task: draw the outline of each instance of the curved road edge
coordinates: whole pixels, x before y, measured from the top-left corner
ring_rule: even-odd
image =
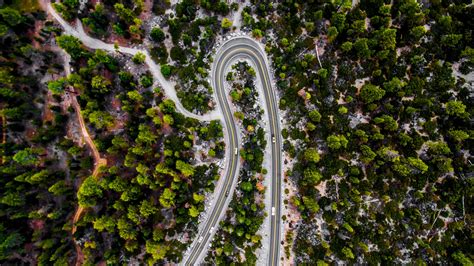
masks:
[[[202,115],[198,115],[190,112],[183,107],[176,94],[171,82],[167,81],[162,75],[160,71],[160,67],[154,63],[146,50],[119,46],[117,50],[113,45],[91,37],[86,34],[79,19],[76,22],[77,26],[73,27],[60,16],[54,9],[49,1],[47,3],[47,11],[63,28],[65,33],[73,36],[77,38],[87,47],[94,49],[100,49],[112,52],[119,52],[132,55],[141,52],[146,55],[146,63],[150,69],[157,83],[161,85],[165,91],[165,95],[175,102],[177,110],[185,116],[197,119],[201,121],[208,121],[218,119],[224,121],[224,126],[226,129],[227,136],[225,141],[231,149],[227,149],[227,158],[229,158],[229,165],[226,176],[231,176],[230,181],[234,181],[238,169],[239,161],[238,151],[234,152],[238,145],[238,133],[235,129],[235,123],[230,123],[233,119],[232,114],[225,118],[215,110],[214,112]],[[253,40],[247,37],[239,37],[230,40],[223,44],[220,50],[227,44],[237,39],[248,43],[256,50],[259,57],[260,67],[259,75],[262,75],[262,81],[265,81],[267,105],[270,99],[273,103],[269,105],[276,112],[270,118],[276,125],[276,130],[272,131],[272,135],[276,138],[276,145],[272,145],[272,161],[276,156],[278,159],[277,170],[272,166],[272,207],[275,206],[276,211],[271,220],[271,229],[272,227],[270,257],[271,265],[277,264],[279,259],[280,220],[281,162],[281,149],[280,122],[276,110],[275,98],[272,89],[269,69],[266,57],[257,43]],[[228,200],[222,201],[225,194],[231,195],[236,182],[219,182],[221,187],[219,192],[215,191],[214,194],[219,196],[216,200],[222,203],[222,207],[214,210],[217,210],[219,214],[213,224],[216,225],[222,218],[225,209],[228,205]],[[229,129],[233,127],[234,134],[232,138],[228,135]],[[215,226],[213,229],[210,235],[215,233]],[[218,104],[222,107],[222,103],[228,103],[224,101]],[[198,257],[201,257],[203,252],[201,251]],[[226,110],[230,111],[228,104]],[[228,139],[233,139],[232,144]],[[264,68],[260,63],[264,62]],[[216,84],[213,81],[214,89]],[[212,238],[208,237],[207,241]]]
[[[47,1],[47,11],[61,26],[64,30],[65,34],[71,35],[79,39],[83,44],[85,46],[91,49],[101,49],[112,53],[119,52],[125,54],[134,55],[139,52],[143,53],[146,57],[145,62],[154,77],[155,87],[158,83],[164,90],[165,95],[172,100],[173,100],[178,111],[184,115],[201,121],[221,120],[221,114],[219,114],[217,109],[209,113],[198,115],[187,110],[181,103],[174,88],[173,82],[167,80],[161,73],[160,67],[152,60],[150,55],[146,50],[142,49],[118,46],[117,50],[114,44],[106,43],[101,40],[90,37],[85,31],[80,20],[75,21],[76,26],[74,27],[67,22],[58,14],[49,1]]]
[[[204,257],[209,243],[212,239],[219,223],[223,218],[226,209],[232,198],[228,196],[233,194],[238,172],[234,169],[238,166],[239,159],[238,155],[238,134],[228,98],[224,88],[224,72],[229,65],[240,58],[249,59],[257,69],[263,89],[265,102],[269,117],[271,138],[275,138],[275,142],[270,142],[272,154],[271,206],[267,206],[267,210],[271,207],[270,216],[270,250],[268,260],[268,265],[277,265],[279,261],[279,255],[281,232],[281,195],[282,151],[280,122],[276,97],[271,85],[272,79],[270,69],[265,53],[258,43],[249,37],[239,36],[226,41],[218,48],[212,68],[211,74],[213,87],[216,95],[218,105],[224,115],[225,129],[225,135],[230,144],[226,152],[229,159],[223,186],[215,194],[219,196],[214,201],[213,207],[209,216],[205,222],[203,228],[191,245],[191,250],[184,259],[182,265],[198,265]]]

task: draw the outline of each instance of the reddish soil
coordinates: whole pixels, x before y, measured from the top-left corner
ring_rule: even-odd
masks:
[[[33,47],[36,49],[40,49],[42,48],[42,44],[38,42],[35,38],[35,37],[40,38],[39,32],[40,32],[44,25],[43,21],[37,20],[35,22],[34,29],[33,31],[29,31],[28,34],[29,35],[31,40],[32,40]]]
[[[172,133],[172,127],[169,125],[165,123],[162,124],[162,129],[161,129],[163,134],[166,135],[168,135]]]
[[[113,73],[110,71],[106,69],[102,71],[102,75],[110,82],[113,81]]]
[[[120,111],[121,107],[121,104],[120,100],[115,97],[113,98],[112,99],[111,104],[115,111]]]
[[[75,265],[78,266],[80,266],[84,264],[84,255],[79,245],[75,243],[76,253],[76,261]]]
[[[26,126],[25,132],[25,136],[29,139],[32,139],[36,134],[36,132],[32,127]]]
[[[48,91],[46,97],[46,101],[44,107],[43,115],[42,117],[43,121],[52,121],[54,117],[54,115],[52,111],[49,107],[53,101],[52,94],[50,91]]]
[[[144,21],[148,20],[151,16],[153,5],[153,1],[151,0],[145,0],[144,3],[144,9],[142,13],[140,14],[139,18],[143,20]]]
[[[306,90],[305,92],[304,88],[303,88],[298,91],[298,95],[304,99],[305,101],[306,99]]]
[[[41,220],[32,220],[30,223],[30,227],[34,230],[36,231],[37,230],[42,230],[44,227],[45,221]]]
[[[75,95],[70,94],[71,103],[76,113],[81,130],[82,135],[93,156],[94,160],[94,169],[92,175],[94,178],[98,178],[99,171],[101,166],[107,165],[107,161],[105,158],[101,158],[96,146],[93,141],[88,132],[82,115],[80,106]],[[73,217],[72,223],[73,223],[72,229],[71,231],[73,236],[77,229],[76,223],[79,220],[84,210],[83,206],[78,206]],[[76,242],[75,246],[77,255],[76,265],[82,265],[84,260],[84,256],[82,252],[81,248]],[[74,88],[70,88],[69,91],[74,91]]]
[[[107,38],[106,38],[105,42],[110,43],[116,43],[120,46],[129,46],[129,40],[121,36],[117,35],[113,33],[111,33],[111,35]]]
[[[125,124],[125,121],[120,119],[116,119],[113,126],[107,129],[111,131],[116,131],[124,128]]]
[[[95,167],[93,173],[94,177],[98,174],[98,170],[100,166],[107,164],[106,160],[100,157],[100,156],[84,125],[84,121],[80,112],[80,108],[74,95],[70,97],[73,102],[65,101],[61,104],[67,104],[68,106],[72,103],[79,118],[79,122],[83,136],[90,148],[94,157],[95,163]],[[73,236],[73,240],[75,245],[76,253],[76,261],[75,265],[83,265],[84,261],[84,255],[80,247]],[[52,114],[48,107],[48,103],[50,102],[52,97],[48,91],[48,96],[45,105],[45,111],[43,115],[43,119],[48,120],[52,120]],[[72,235],[74,235],[76,228],[75,224],[78,220],[83,212],[83,208],[79,206],[74,215],[72,231]],[[50,20],[52,19],[47,7],[49,2],[48,0],[38,0],[40,7],[44,10],[47,15],[47,19]],[[45,47],[37,42],[34,38],[30,38],[33,40],[33,46],[38,49],[42,49],[47,50],[56,51],[53,47]],[[35,23],[35,28],[33,32],[29,32],[31,36],[39,36],[39,33],[43,25],[42,23]],[[41,230],[45,224],[35,220],[31,225],[33,227],[31,228]],[[36,132],[31,129],[27,129],[27,136],[30,138],[34,136]],[[62,105],[63,109],[67,109],[67,107]],[[71,25],[75,25],[72,22]]]

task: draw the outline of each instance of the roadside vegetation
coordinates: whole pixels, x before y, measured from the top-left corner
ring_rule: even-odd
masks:
[[[183,253],[196,231],[198,217],[203,209],[206,194],[213,191],[215,182],[219,176],[216,160],[223,157],[224,147],[222,127],[218,121],[200,122],[177,113],[173,102],[165,98],[148,70],[144,67],[142,55],[138,54],[131,58],[118,53],[109,54],[103,50],[87,50],[77,38],[64,34],[50,22],[43,22],[44,13],[23,14],[12,8],[0,8],[4,62],[1,67],[1,103],[2,133],[1,154],[2,188],[0,192],[1,220],[0,227],[0,261],[7,263],[50,264],[98,263],[102,261],[113,264],[128,261],[140,261],[145,263],[179,262]],[[82,144],[83,136],[71,99],[76,96],[88,131],[105,164],[93,175],[94,164],[89,147]],[[69,54],[71,74],[65,75],[64,67],[69,60],[61,53],[57,45]],[[33,27],[36,19],[40,29]]]
[[[370,264],[420,264],[473,265],[473,138],[474,5],[469,1],[362,0],[358,1],[341,0],[227,1],[193,0],[171,1],[91,1],[63,0],[52,2],[53,8],[73,26],[77,18],[88,35],[111,44],[147,50],[165,78],[171,81],[183,106],[196,114],[207,113],[215,108],[210,72],[214,47],[220,38],[233,31],[244,32],[263,44],[272,64],[283,124],[284,172],[286,213],[281,219],[287,225],[280,252],[285,261],[299,265]],[[223,128],[219,121],[205,122],[185,117],[176,110],[175,103],[167,98],[145,63],[145,53],[133,55],[88,49],[76,38],[66,34],[41,10],[48,1],[6,0],[0,8],[0,260],[1,265],[147,264],[156,265],[179,263],[196,234],[200,217],[222,171],[225,148]],[[255,265],[268,244],[262,242],[262,224],[265,218],[264,177],[270,178],[264,164],[267,134],[255,84],[255,71],[245,61],[235,64],[225,78],[235,110],[234,118],[242,129],[241,164],[237,189],[208,251],[206,263],[222,265],[242,264]]]
[[[88,210],[78,222],[75,236],[83,248],[85,264],[105,260],[109,263],[119,263],[125,258],[130,261],[137,260],[152,264],[167,261],[179,262],[187,243],[187,238],[195,233],[198,217],[204,206],[205,193],[213,191],[214,181],[218,179],[217,165],[204,163],[194,166],[196,162],[194,146],[198,144],[209,151],[199,155],[209,162],[224,152],[219,140],[223,135],[221,126],[215,121],[208,123],[201,123],[177,113],[173,101],[164,98],[159,87],[154,87],[153,77],[143,65],[142,55],[138,53],[131,58],[120,54],[111,55],[101,50],[91,51],[84,48],[79,40],[72,36],[62,35],[56,38],[59,46],[67,51],[74,60],[72,66],[76,71],[67,77],[58,79],[49,83],[53,92],[62,94],[67,87],[72,87],[78,96],[82,111],[98,150],[108,162],[96,178],[91,176],[85,178],[77,193],[79,205]],[[145,256],[136,257],[145,249]],[[209,152],[213,147],[215,152]]]
[[[212,247],[206,257],[206,262],[212,264],[220,264],[243,263],[251,265],[256,264],[258,258],[256,252],[262,245],[261,241],[262,237],[258,232],[263,223],[266,214],[265,210],[264,195],[266,189],[263,183],[267,170],[263,168],[264,152],[266,144],[266,137],[261,123],[263,111],[258,104],[258,93],[255,87],[255,71],[245,62],[239,62],[232,66],[232,70],[227,73],[227,84],[230,88],[230,95],[237,109],[234,115],[238,122],[243,128],[243,148],[239,150],[242,160],[237,186],[226,214],[226,218],[222,222],[212,242]]]
[[[143,44],[147,46],[153,59],[160,64],[163,76],[177,83],[175,88],[184,107],[193,112],[200,114],[206,113],[215,108],[215,103],[212,98],[213,91],[209,82],[209,72],[212,61],[211,51],[215,44],[215,40],[218,35],[232,30],[232,21],[225,17],[238,9],[236,4],[229,5],[223,1],[213,3],[206,1],[201,2],[190,0],[179,1],[172,9],[171,13],[164,12],[171,7],[169,1],[154,1],[151,7],[145,4],[144,0],[132,0],[134,1],[102,2],[89,2],[82,6],[76,1],[67,1],[53,4],[57,11],[61,13],[64,18],[71,21],[75,18],[80,18],[82,23],[92,36],[100,38],[110,42],[123,42],[131,44]],[[159,16],[158,22],[147,23],[146,19],[154,15]]]
[[[337,263],[447,263],[472,264],[472,208],[473,196],[471,147],[472,143],[472,74],[469,83],[464,77],[473,70],[472,43],[472,18],[473,6],[468,2],[431,1],[420,4],[413,0],[395,1],[367,0],[351,9],[351,1],[285,1],[274,5],[257,4],[244,10],[242,17],[249,30],[266,41],[266,48],[272,57],[277,78],[277,85],[281,93],[280,106],[288,126],[282,132],[286,154],[295,165],[286,174],[291,182],[297,185],[298,193],[286,202],[298,210],[302,218],[297,224],[293,248],[295,264]]]

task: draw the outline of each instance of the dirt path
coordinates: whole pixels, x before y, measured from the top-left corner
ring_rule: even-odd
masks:
[[[67,97],[70,97],[71,102],[76,114],[77,115],[83,139],[89,148],[91,152],[94,159],[94,168],[92,176],[97,179],[99,172],[101,166],[107,165],[107,161],[105,158],[101,158],[96,146],[93,141],[88,132],[82,115],[80,106],[78,102],[73,88],[70,87]],[[76,223],[77,223],[84,211],[84,207],[79,205],[75,212],[72,222],[73,223],[71,232],[74,240],[76,251],[77,256],[76,265],[82,265],[84,257],[81,248],[74,239],[74,235],[77,229]]]
[[[92,154],[94,161],[94,168],[92,174],[93,178],[98,178],[99,171],[101,166],[106,166],[108,161],[104,158],[100,158],[100,154],[87,129],[81,110],[80,106],[77,100],[77,93],[73,87],[69,86],[66,90],[62,104],[71,104],[77,116],[79,124],[81,131],[82,138],[85,142]],[[81,248],[77,243],[74,235],[77,230],[76,224],[79,220],[84,211],[83,207],[78,205],[73,217],[72,224],[71,234],[72,234],[76,251],[76,265],[82,265],[84,260],[84,256],[82,252]],[[64,69],[66,76],[71,75],[70,60],[70,56],[62,50],[58,48],[56,52],[60,54],[63,59],[64,63]]]
[[[65,34],[71,35],[79,39],[83,45],[91,49],[101,49],[109,52],[116,53],[117,51],[124,54],[133,55],[139,53],[143,53],[145,56],[145,64],[147,65],[153,76],[155,81],[154,87],[160,86],[163,89],[166,96],[174,102],[177,110],[184,115],[201,121],[209,121],[218,119],[222,119],[222,114],[220,110],[216,109],[214,111],[200,115],[188,111],[181,103],[177,95],[175,88],[175,83],[165,78],[161,72],[160,66],[154,62],[146,49],[119,46],[118,49],[112,43],[106,43],[101,40],[90,37],[85,31],[80,20],[75,20],[75,25],[71,25],[66,21],[57,13],[48,0],[41,0],[43,1],[42,5],[46,5],[46,12],[62,26]]]
[[[64,33],[74,36],[80,40],[84,46],[93,49],[101,49],[113,53],[117,52],[130,55],[134,55],[140,52],[145,55],[145,63],[153,75],[155,82],[154,86],[158,86],[162,88],[168,98],[174,101],[177,111],[188,117],[196,119],[200,121],[208,121],[217,119],[223,121],[222,109],[217,109],[209,113],[201,115],[195,114],[184,108],[179,99],[175,90],[174,82],[166,79],[161,72],[160,67],[154,62],[146,49],[127,47],[120,46],[116,48],[113,44],[104,42],[98,39],[90,37],[84,30],[80,21],[76,20],[74,25],[69,24],[55,11],[48,0],[40,0],[48,15],[58,22],[64,29]],[[72,93],[69,95],[73,108],[77,114],[83,138],[89,147],[93,155],[95,163],[95,167],[92,175],[97,178],[100,166],[107,164],[106,160],[101,157],[88,132],[81,114],[80,106],[77,102],[76,95]],[[85,209],[79,205],[73,217],[72,235],[77,231],[76,225]],[[77,255],[76,265],[83,265],[84,257],[81,248],[73,237]],[[69,65],[69,61],[65,59],[65,65],[66,75],[70,70]],[[64,57],[67,59],[67,55]]]
[[[93,141],[88,132],[82,115],[81,113],[81,109],[77,101],[77,97],[69,93],[71,100],[72,105],[77,115],[83,138],[89,148],[90,149],[94,159],[94,169],[92,175],[96,179],[98,176],[100,167],[107,165],[107,161],[105,158],[101,158],[96,146]],[[79,206],[75,214],[73,219],[73,223],[72,234],[76,233],[76,228],[75,224],[79,219],[84,209],[83,207]]]

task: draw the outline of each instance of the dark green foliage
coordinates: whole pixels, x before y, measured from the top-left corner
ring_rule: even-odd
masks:
[[[168,65],[161,65],[161,73],[162,73],[164,77],[168,78],[170,77],[172,72],[172,68]]]
[[[21,14],[16,10],[9,7],[5,7],[5,8],[0,9],[0,15],[6,23],[11,26],[15,26],[19,24],[24,20]]]
[[[160,28],[156,27],[154,29],[153,27],[150,33],[150,36],[152,40],[156,42],[160,42],[164,41],[165,37],[165,35],[163,31]]]
[[[82,46],[82,44],[80,40],[73,36],[69,35],[62,35],[55,38],[59,46],[60,47],[70,54],[73,59],[77,59],[84,55],[85,51]]]
[[[32,15],[4,6],[0,11],[3,25],[9,25],[8,33],[9,37],[1,39],[1,57],[6,60],[0,67],[0,95],[2,139],[5,138],[5,143],[0,143],[1,162],[0,167],[1,178],[0,185],[0,264],[10,265],[29,264],[71,264],[75,258],[73,241],[67,230],[70,225],[70,216],[74,209],[75,200],[71,176],[81,176],[85,172],[79,167],[73,170],[72,162],[84,159],[84,153],[78,152],[75,159],[68,155],[64,145],[66,132],[65,128],[69,118],[67,113],[63,114],[57,100],[53,98],[46,102],[49,87],[40,81],[48,81],[51,75],[47,70],[58,71],[54,64],[61,61],[56,55],[41,49],[33,48],[32,43],[25,33],[33,30]],[[62,91],[64,79],[53,87],[58,93]],[[39,67],[33,67],[32,59]],[[47,111],[50,119],[44,118]]]
[[[362,100],[366,103],[371,103],[380,100],[385,95],[385,91],[377,86],[370,84],[366,84],[362,87],[361,92],[361,96]]]
[[[298,208],[302,218],[298,224],[294,246],[295,264],[323,265],[341,260],[349,264],[357,261],[370,264],[399,264],[406,260],[413,264],[436,263],[453,264],[472,261],[472,250],[469,246],[471,230],[467,225],[472,221],[467,201],[472,201],[472,182],[467,181],[472,168],[463,153],[471,149],[472,139],[469,124],[472,114],[468,83],[456,71],[466,75],[472,67],[472,5],[467,2],[438,2],[361,0],[359,5],[350,9],[350,1],[301,2],[281,1],[276,8],[277,19],[264,15],[258,6],[246,8],[241,16],[249,31],[260,31],[263,36],[271,33],[276,37],[266,48],[272,59],[277,75],[277,86],[281,96],[279,104],[287,115],[283,118],[289,126],[281,131],[285,140],[284,149],[294,162],[288,176],[298,187],[298,193],[288,201],[288,208]],[[319,162],[310,160],[315,154],[311,149],[316,145],[320,151]],[[271,32],[261,25],[270,21]],[[307,61],[313,56],[318,48],[319,58]],[[377,244],[377,250],[368,247]]]
[[[302,216],[296,225],[293,263],[302,265],[347,264],[472,264],[472,133],[472,91],[465,79],[474,66],[472,41],[473,5],[467,1],[403,1],[361,0],[359,6],[351,8],[348,0],[306,1],[253,2],[242,10],[243,29],[263,41],[275,69],[280,108],[285,109],[284,147],[292,166],[281,178],[297,186],[298,192],[286,202]],[[180,241],[183,233],[194,235],[198,216],[204,208],[204,194],[211,191],[220,171],[216,165],[194,165],[194,146],[207,141],[211,149],[200,153],[204,160],[225,155],[220,121],[201,123],[177,113],[171,100],[164,100],[160,88],[151,88],[154,82],[150,73],[120,70],[119,53],[113,56],[103,51],[89,52],[74,36],[57,36],[56,42],[72,56],[74,71],[70,77],[62,77],[62,61],[52,53],[36,49],[31,40],[51,44],[50,35],[61,31],[46,21],[38,36],[33,36],[35,20],[44,17],[44,13],[24,14],[10,7],[8,0],[0,11],[0,31],[1,41],[0,92],[1,120],[6,121],[7,143],[1,144],[0,217],[0,264],[74,265],[76,257],[70,222],[77,202],[87,207],[74,236],[82,248],[86,264],[123,264],[123,258],[138,259],[141,264],[179,263],[187,244]],[[237,7],[224,2],[184,0],[176,4],[174,15],[160,22],[160,27],[167,28],[173,43],[169,58],[164,42],[166,36],[160,28],[151,29],[150,36],[155,46],[150,51],[151,58],[160,63],[163,76],[179,81],[176,89],[184,107],[198,113],[209,112],[213,87],[208,84],[210,61],[208,56],[223,25],[219,20]],[[253,109],[257,95],[251,82],[252,69],[241,67],[246,74],[243,85],[233,87],[231,95],[241,110],[236,114],[245,129],[239,188],[211,251],[210,264],[257,264],[256,249],[262,245],[258,230],[263,222],[264,212],[261,178],[266,134],[258,125],[261,113]],[[140,44],[145,29],[138,18],[144,10],[143,1],[102,1],[98,4],[87,3],[80,14],[78,0],[54,2],[53,6],[66,20],[81,19],[90,34],[108,38],[112,32]],[[85,121],[99,151],[109,162],[96,179],[90,177],[94,162],[87,147],[77,147],[68,137],[77,118],[61,107],[65,90],[77,92]],[[164,1],[153,1],[153,13],[162,14],[169,5]],[[139,54],[134,59],[140,69],[145,58]],[[239,80],[239,75],[228,75],[228,81]],[[54,94],[46,98],[47,88]]]
[[[82,18],[82,22],[88,27],[91,29],[92,33],[97,35],[100,36],[107,36],[109,33],[110,28],[108,27],[109,22],[105,5],[101,3],[97,3],[95,6],[94,11],[93,11],[86,17]]]

